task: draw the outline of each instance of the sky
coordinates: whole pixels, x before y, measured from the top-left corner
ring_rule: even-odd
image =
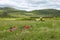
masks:
[[[7,7],[5,6],[16,8],[17,9],[30,11],[33,10],[46,9],[56,9],[60,10],[60,0],[0,0],[0,7]]]

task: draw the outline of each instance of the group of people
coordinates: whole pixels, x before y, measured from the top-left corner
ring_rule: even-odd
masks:
[[[13,26],[9,28],[8,31],[11,32],[12,32],[18,28],[15,26]],[[21,29],[24,30],[29,29],[31,27],[27,25],[24,25],[24,27],[23,25]]]

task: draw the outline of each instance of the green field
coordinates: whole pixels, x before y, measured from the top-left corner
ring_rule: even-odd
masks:
[[[10,7],[6,7],[2,8],[0,6],[0,40],[60,40],[60,10],[52,9],[48,9],[36,10],[28,11],[22,10],[18,10],[14,8]],[[8,31],[10,27],[14,27],[15,25],[16,29],[17,30],[14,30],[11,32]],[[25,29],[24,31],[23,26],[25,26],[25,25],[29,26],[29,29]]]
[[[60,20],[53,20],[39,21],[20,21],[14,20],[16,21],[12,20],[0,20],[0,40],[60,40]],[[12,26],[16,26],[17,29],[12,32],[9,32],[7,31],[9,27],[11,27]],[[26,25],[30,26],[30,28],[26,30],[21,30],[24,25]]]

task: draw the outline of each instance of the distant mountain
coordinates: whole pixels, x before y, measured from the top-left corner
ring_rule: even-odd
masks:
[[[48,17],[49,16],[56,17],[60,17],[60,10],[52,9],[45,9],[41,10],[35,10],[30,12],[38,15],[47,16]]]
[[[27,11],[23,10],[19,10],[9,7],[0,7],[0,17],[32,17],[30,16],[37,17],[37,16],[41,17],[39,16],[44,17],[60,17],[60,10],[52,9],[47,9],[39,10]]]

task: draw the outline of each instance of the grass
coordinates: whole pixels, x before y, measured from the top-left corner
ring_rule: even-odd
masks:
[[[13,21],[9,20],[0,20],[0,40],[60,40],[60,20],[47,20],[43,22],[44,21],[17,21],[11,20]],[[17,28],[15,31],[11,32],[9,32],[7,31],[9,27],[11,27],[12,26],[16,26]],[[22,27],[25,25],[29,25],[31,27],[27,30],[21,30],[21,26]]]

